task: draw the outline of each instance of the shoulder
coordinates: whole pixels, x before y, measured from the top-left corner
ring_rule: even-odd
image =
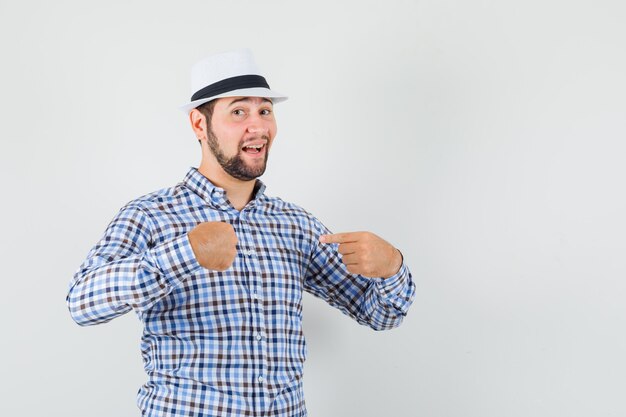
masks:
[[[283,200],[279,197],[274,197],[266,196],[267,200],[265,207],[267,211],[267,214],[288,218],[300,224],[300,226],[307,229],[320,230],[325,228],[319,219],[310,211],[295,203]]]
[[[119,211],[118,215],[127,216],[137,219],[140,222],[146,222],[150,225],[157,225],[164,214],[180,214],[186,211],[191,207],[201,204],[200,198],[185,186],[182,181],[174,186],[163,188],[144,194],[125,203]]]
[[[180,182],[174,186],[159,189],[140,196],[127,202],[123,207],[143,209],[147,212],[150,212],[155,209],[162,209],[167,206],[186,205],[194,204],[198,202],[199,197],[188,188],[187,188],[183,182]]]
[[[314,216],[311,213],[302,207],[292,202],[286,201],[279,197],[271,196],[265,196],[266,200],[264,206],[268,213],[272,213],[284,215],[299,216],[299,217],[310,218]]]

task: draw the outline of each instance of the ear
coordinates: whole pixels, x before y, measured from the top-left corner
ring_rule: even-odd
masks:
[[[193,109],[189,115],[189,119],[193,130],[198,140],[202,140],[207,138],[206,127],[207,126],[205,117],[198,109]]]

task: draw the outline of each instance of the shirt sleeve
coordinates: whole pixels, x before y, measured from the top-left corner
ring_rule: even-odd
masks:
[[[166,242],[154,245],[151,240],[150,226],[151,221],[140,207],[128,205],[121,209],[108,226],[102,238],[89,252],[86,259],[77,270],[71,281],[66,300],[72,318],[80,325],[90,325],[104,323],[133,309],[139,312],[145,311],[183,282],[185,278],[202,268],[195,258],[186,233]]]
[[[313,239],[308,267],[304,281],[304,287],[306,291],[326,301],[361,324],[368,326],[375,330],[385,330],[394,328],[400,325],[415,297],[415,287],[410,270],[403,260],[401,267],[396,274],[388,278],[370,278],[357,274],[350,273],[342,262],[338,249],[339,244],[323,244],[319,242],[319,235],[332,233],[319,220],[313,219]]]

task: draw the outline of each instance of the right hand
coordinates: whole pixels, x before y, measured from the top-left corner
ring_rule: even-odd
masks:
[[[218,221],[213,222],[204,222],[200,223],[187,234],[195,256],[199,264],[208,269],[212,270],[223,271],[229,268],[232,264],[236,255],[236,245],[238,241],[234,228],[231,224]]]

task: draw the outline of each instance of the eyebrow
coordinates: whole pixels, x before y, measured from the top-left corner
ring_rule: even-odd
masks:
[[[235,99],[228,104],[229,107],[238,102],[246,101],[250,101],[250,97],[244,97],[236,99]],[[270,99],[263,97],[262,100],[271,104],[273,104],[273,103]]]

